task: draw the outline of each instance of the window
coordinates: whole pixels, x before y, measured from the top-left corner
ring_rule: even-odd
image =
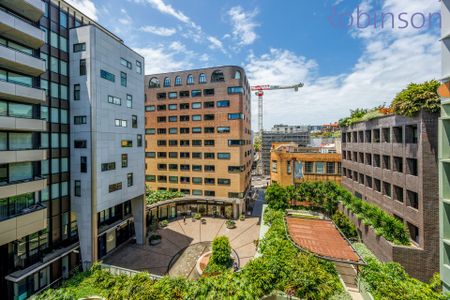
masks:
[[[178,177],[176,176],[169,176],[169,182],[172,183],[178,183]]]
[[[80,159],[80,172],[82,173],[86,173],[87,171],[87,157],[85,156],[81,156]]]
[[[178,158],[178,152],[169,152],[169,158]]]
[[[100,74],[101,78],[105,79],[106,80],[113,82],[115,82],[115,75],[104,70],[100,70]]]
[[[387,197],[391,197],[392,196],[391,191],[391,184],[387,182],[383,182],[383,194],[387,196]]]
[[[420,240],[419,229],[418,227],[414,225],[409,222],[407,222],[408,232],[409,230],[410,236],[410,237],[414,242],[419,243]]]
[[[204,127],[204,133],[206,133],[210,134],[214,133],[214,127]]]
[[[145,111],[152,112],[150,111],[155,111],[155,106],[153,105],[149,105],[151,106],[147,106],[145,107]]]
[[[244,141],[245,140],[228,140],[228,146],[240,146],[245,144]]]
[[[169,122],[177,122],[177,116],[169,116]]]
[[[204,146],[215,146],[215,141],[213,140],[204,140]]]
[[[195,159],[202,159],[202,153],[200,152],[192,152],[192,158]]]
[[[204,108],[214,108],[215,106],[215,105],[214,101],[206,101],[208,102],[204,102]]]
[[[373,166],[376,167],[380,168],[381,166],[381,159],[379,154],[374,154],[373,157]]]
[[[403,173],[403,158],[401,157],[394,157],[394,171]]]
[[[329,174],[335,174],[336,172],[335,167],[335,163],[333,162],[327,162],[326,165],[326,173]]]
[[[128,173],[127,176],[127,186],[129,187],[133,186],[133,173]]]
[[[243,87],[228,87],[228,94],[244,94],[244,92]]]
[[[223,179],[219,178],[218,181],[218,185],[231,185],[231,180],[229,179]]]
[[[140,61],[136,61],[136,71],[138,74],[142,74],[142,63]]]
[[[229,126],[226,126],[222,127],[217,127],[217,133],[230,133],[230,128]]]
[[[201,97],[202,95],[202,91],[200,90],[192,90],[191,92],[191,96],[194,97]]]
[[[67,13],[63,12],[65,11],[60,10],[59,14],[59,18],[60,26],[66,28],[67,28]]]
[[[166,122],[167,120],[166,116],[158,116],[157,118],[157,122],[160,123]]]
[[[148,87],[151,88],[158,88],[160,87],[160,83],[158,79],[155,77],[154,77],[150,79],[149,82]]]
[[[121,140],[121,147],[132,147],[132,140]]]
[[[403,128],[401,127],[393,127],[393,142],[396,143],[403,143]]]
[[[189,91],[180,91],[179,94],[180,98],[184,98],[189,97],[190,93]]]
[[[178,146],[178,140],[169,140],[169,146],[174,147]]]
[[[121,65],[131,70],[132,69],[132,65],[131,62],[130,62],[127,60],[123,58],[120,58],[120,61]]]
[[[80,59],[79,64],[79,72],[80,76],[82,76],[86,75],[86,59]]]
[[[132,115],[132,128],[138,128],[138,120],[136,115]]]
[[[221,70],[217,70],[213,72],[211,76],[211,82],[224,82],[225,80],[225,78],[223,72]]]
[[[408,190],[407,191],[407,205],[412,208],[417,209],[419,208],[419,202],[418,193]]]
[[[118,183],[117,183],[109,185],[109,193],[111,193],[122,189],[122,183],[120,182]]]
[[[231,173],[239,173],[244,171],[245,167],[243,166],[229,166],[228,168],[228,172]],[[272,160],[272,170],[276,170],[273,172],[276,172],[277,168],[277,161],[273,161]],[[275,162],[275,167],[273,164]]]
[[[205,178],[204,181],[205,184],[208,185],[214,185],[215,183],[215,179],[213,178]]]
[[[204,96],[213,96],[215,92],[214,93],[214,89],[204,89],[203,94],[204,92]]]
[[[76,100],[80,100],[80,84],[74,84],[73,99]]]
[[[415,176],[419,175],[418,174],[418,168],[417,159],[407,158],[407,174]]]
[[[142,147],[143,143],[143,139],[141,134],[137,134],[137,147]]]
[[[202,180],[203,181],[201,177],[192,177],[192,183],[195,184],[202,184]]]
[[[213,159],[215,158],[215,154],[213,153],[204,153],[204,159]]]
[[[116,165],[115,162],[111,162],[107,163],[102,163],[101,166],[101,170],[102,172],[107,171],[115,170],[116,169]]]
[[[180,152],[180,158],[190,158],[190,153],[188,152]]]
[[[126,99],[127,97],[127,108],[132,108],[133,106],[133,99],[132,95],[128,94],[127,93]]]
[[[314,168],[313,168],[314,166],[312,162],[305,162],[305,174],[312,174],[314,172]]]
[[[205,114],[204,116],[204,120],[207,121],[211,121],[215,119],[215,115],[213,114]]]
[[[77,44],[73,44],[73,51],[74,53],[79,52],[85,51],[86,49],[86,43],[75,43]]]
[[[146,152],[145,155],[146,158],[155,158],[156,157],[156,153],[154,152]]]
[[[182,80],[180,76],[176,76],[175,81],[175,86],[179,86],[182,85]]]
[[[154,175],[146,175],[145,177],[146,181],[151,182],[155,182],[156,180],[156,176]]]
[[[322,162],[317,162],[315,163],[316,167],[316,173],[319,174],[324,174],[324,163]]]
[[[177,97],[177,92],[169,92],[168,95],[169,99],[176,99]]]
[[[74,185],[74,195],[78,197],[81,197],[81,181],[79,180],[75,180]]]
[[[194,102],[193,104],[192,102],[192,106],[191,104],[192,109],[201,109],[202,105],[202,103],[200,102]]]
[[[407,125],[405,129],[405,141],[406,143],[410,143],[417,144],[418,142],[418,129],[417,125]]]
[[[192,74],[189,74],[187,77],[187,84],[190,85],[194,84],[194,79]]]
[[[374,179],[375,187],[375,191],[380,192],[381,192],[381,181],[378,179]]]
[[[75,125],[86,124],[86,116],[74,116],[74,123]]]
[[[398,201],[403,203],[404,199],[403,188],[398,186],[394,185],[394,200]]]
[[[202,116],[200,115],[192,115],[192,121],[201,121],[202,120]]]
[[[222,101],[217,101],[217,107],[229,107],[230,105],[230,101],[228,100],[220,100]]]
[[[241,113],[230,113],[229,112],[228,117],[229,120],[244,119],[244,115]]]
[[[199,76],[199,83],[203,84],[206,83],[206,75],[203,73],[202,72]]]
[[[235,71],[234,79],[241,79],[241,72],[237,70],[238,71]]]
[[[177,104],[169,104],[168,107],[169,110],[177,110]]]
[[[74,148],[87,148],[87,141],[85,140],[74,140]]]
[[[115,127],[121,127],[126,128],[127,126],[127,122],[126,120],[116,119],[115,120]]]
[[[390,143],[391,140],[390,135],[390,128],[383,128],[382,131],[382,142],[386,143]]]
[[[169,128],[169,134],[177,134],[178,132],[178,128]]]
[[[164,82],[163,86],[166,87],[170,87],[171,85],[171,83],[170,78],[166,77],[164,80]]]
[[[192,133],[201,133],[202,131],[201,127],[193,127],[192,129]]]
[[[383,169],[391,170],[391,157],[386,155],[383,155]]]
[[[218,153],[217,156],[217,158],[223,160],[227,160],[231,159],[231,154],[229,153]]]
[[[205,165],[204,167],[204,171],[207,172],[215,172],[215,166],[213,165]]]
[[[128,154],[122,154],[121,157],[121,164],[122,168],[127,168],[128,166]]]
[[[121,84],[122,86],[127,87],[127,74],[123,72],[120,73],[121,80]]]

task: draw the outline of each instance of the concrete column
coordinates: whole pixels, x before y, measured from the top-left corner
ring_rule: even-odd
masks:
[[[239,215],[239,204],[237,203],[233,203],[233,217],[234,219],[238,219]]]
[[[134,223],[136,239],[136,243],[140,245],[146,244],[145,243],[145,234],[146,232],[145,227],[146,223],[145,212],[146,212],[145,207],[144,195],[135,198],[131,200],[132,209],[132,213],[134,218]]]
[[[80,246],[80,252],[83,270],[86,271],[90,268],[95,259],[92,255],[93,253],[92,249],[93,245],[92,246],[93,232],[91,226],[91,214],[90,209],[86,209],[81,212],[80,209],[74,208],[77,216],[77,221],[78,231]]]

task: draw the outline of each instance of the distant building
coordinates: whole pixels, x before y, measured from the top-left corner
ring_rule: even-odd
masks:
[[[382,261],[394,261],[403,265],[409,274],[423,281],[428,281],[438,269],[439,263],[439,231],[438,206],[439,208],[437,149],[438,115],[423,111],[418,115],[412,118],[396,115],[390,115],[354,124],[348,127],[342,128],[342,160],[343,174],[342,185],[350,191],[357,197],[378,206],[404,223],[409,231],[412,245],[408,247],[395,245],[379,237],[364,228],[355,217],[351,217],[360,231],[364,242]]]
[[[309,131],[309,126],[305,125],[289,125],[277,124],[279,125],[274,125],[271,130],[272,132],[281,133],[293,133]]]
[[[307,181],[331,181],[341,183],[341,155],[334,152],[325,152],[320,148],[299,147],[293,143],[287,144],[275,144],[271,152],[270,170],[271,182],[279,184],[283,186],[288,186]]]
[[[304,131],[289,133],[281,133],[268,131],[264,131],[262,135],[262,145],[261,149],[263,168],[263,173],[266,175],[270,175],[270,152],[272,148],[273,143],[293,143],[301,147],[305,147],[309,144],[310,136],[308,131]]]

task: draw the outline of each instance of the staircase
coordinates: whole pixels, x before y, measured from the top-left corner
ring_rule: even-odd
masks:
[[[344,287],[353,300],[362,300],[363,298],[360,292],[359,291],[357,279],[357,272],[354,266],[350,264],[335,262],[335,266],[338,273],[343,283]]]

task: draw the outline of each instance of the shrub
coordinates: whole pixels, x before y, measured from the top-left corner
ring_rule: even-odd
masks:
[[[224,236],[219,236],[214,239],[212,245],[212,254],[204,273],[208,274],[214,274],[221,273],[231,268],[232,264],[232,260],[230,256],[231,254],[231,246],[228,237]]]
[[[241,221],[245,221],[245,215],[243,214],[241,214],[239,218]]]
[[[356,228],[354,224],[342,213],[338,211],[337,210],[333,216],[332,215],[332,220],[345,236],[349,239],[354,239],[358,237],[357,229]]]
[[[193,216],[194,219],[199,220],[201,219],[201,214],[199,213],[194,213]]]
[[[236,227],[236,222],[232,220],[227,220],[225,224],[227,225],[225,226],[229,229],[232,229]]]
[[[183,193],[179,192],[160,190],[156,190],[154,191],[147,188],[146,191],[146,200],[148,205],[153,204],[162,201],[177,198],[182,197],[185,195]]]
[[[165,227],[167,227],[169,223],[168,220],[164,220],[160,222],[160,226],[164,228]]]
[[[266,191],[265,198],[270,208],[278,210],[283,210],[287,208],[288,206],[289,197],[288,193],[285,188],[282,187],[276,183],[273,183],[268,187]]]
[[[381,263],[362,243],[355,243],[354,246],[367,263],[367,265],[361,267],[361,275],[365,284],[375,299],[391,299],[395,300],[408,299],[448,299],[442,293],[435,290],[436,285],[424,283],[409,276],[400,264],[391,262],[387,263]]]
[[[432,113],[440,111],[440,98],[437,92],[438,87],[439,89],[440,83],[435,80],[431,80],[420,84],[412,83],[408,85],[405,89],[398,93],[392,102],[391,107],[396,114],[403,115],[409,117],[411,117],[418,113],[422,109]]]

